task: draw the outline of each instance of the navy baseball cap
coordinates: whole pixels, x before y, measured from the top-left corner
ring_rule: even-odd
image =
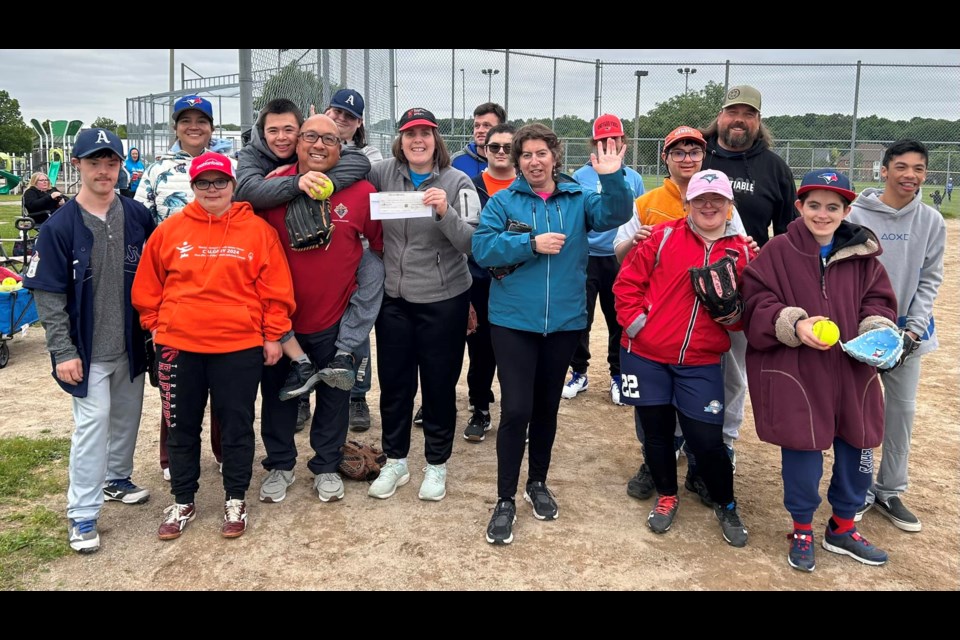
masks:
[[[833,191],[839,194],[849,202],[853,202],[856,198],[856,194],[853,190],[847,176],[832,169],[821,169],[808,172],[805,174],[797,191],[797,195],[799,196],[806,192],[818,189]]]
[[[340,109],[349,113],[357,118],[362,118],[364,111],[364,99],[360,93],[351,89],[341,89],[335,93],[331,100],[330,107]]]
[[[80,132],[75,139],[72,152],[72,157],[79,158],[85,158],[104,150],[110,151],[117,155],[122,161],[125,157],[122,141],[116,134],[106,129],[87,129]]]
[[[212,104],[207,100],[199,96],[192,95],[182,97],[175,102],[173,110],[172,119],[175,124],[178,120],[180,115],[189,110],[196,110],[204,114],[213,124],[213,111]]]

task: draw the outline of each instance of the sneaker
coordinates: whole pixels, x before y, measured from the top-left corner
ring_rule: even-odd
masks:
[[[735,501],[725,507],[718,505],[714,505],[714,511],[720,523],[722,531],[723,537],[731,546],[738,547],[743,547],[747,544],[748,532],[740,518],[738,509]]]
[[[538,481],[527,483],[524,495],[525,500],[531,504],[533,508],[533,515],[539,520],[556,520],[558,517],[558,506],[554,498],[554,494],[546,487],[545,483]]]
[[[621,375],[616,375],[611,377],[611,386],[610,390],[612,403],[618,406],[626,406],[621,400]]]
[[[670,528],[676,515],[678,509],[679,499],[677,495],[659,495],[654,509],[649,513],[647,521],[648,526],[654,533],[661,534],[666,533]]]
[[[321,378],[321,374],[312,362],[303,363],[295,361],[291,361],[287,377],[280,391],[279,396],[280,400],[284,401],[308,393],[314,388]]]
[[[162,471],[163,479],[168,482],[172,481],[171,480],[171,474],[169,468],[163,468]]]
[[[310,396],[308,395],[301,395],[298,402],[298,409],[297,420],[295,428],[295,432],[299,432],[303,430],[311,418]]]
[[[96,519],[84,520],[77,520],[69,519],[68,524],[68,539],[69,545],[73,550],[83,554],[95,553],[99,548],[100,542]]]
[[[319,375],[321,380],[332,387],[347,391],[353,388],[356,382],[356,371],[354,359],[352,355],[347,353],[338,353],[326,367],[320,370]]]
[[[678,462],[681,454],[684,453],[685,455],[685,447],[684,449],[685,441],[683,436],[674,436],[674,440],[675,458]]]
[[[567,399],[571,399],[581,392],[587,390],[588,386],[588,375],[577,372],[572,372],[571,378],[565,385],[562,391],[562,398]]]
[[[485,433],[492,428],[490,413],[484,413],[476,409],[468,420],[463,436],[467,441],[480,443],[485,439]]]
[[[341,500],[344,496],[344,486],[341,477],[338,473],[333,472],[331,473],[323,473],[316,476],[314,480],[314,487],[317,491],[321,502],[327,502]]]
[[[170,540],[178,538],[181,534],[186,525],[196,517],[196,511],[194,503],[182,504],[176,503],[163,510],[166,515],[158,530],[158,535],[161,540]]]
[[[629,480],[627,486],[627,495],[640,500],[649,499],[655,490],[655,487],[649,467],[647,463],[643,463],[634,477]]]
[[[715,505],[704,482],[700,476],[692,473],[692,469],[688,467],[684,485],[687,490],[697,494],[704,505],[710,507],[714,507]]]
[[[125,504],[142,504],[148,501],[150,496],[149,490],[138,487],[128,478],[109,481],[103,489],[105,501],[119,501]]]
[[[862,506],[858,508],[854,517],[854,522],[860,522],[864,514],[871,509],[875,503],[865,502]]]
[[[224,521],[221,527],[221,535],[225,538],[236,538],[242,536],[245,531],[247,523],[247,515],[245,507],[245,501],[238,499],[225,500],[224,515]]]
[[[904,531],[911,532],[917,532],[921,531],[921,522],[913,513],[906,508],[901,500],[898,496],[894,496],[885,501],[877,497],[874,504],[876,505],[878,512],[887,517],[898,528]]]
[[[736,461],[737,459],[736,452],[732,446],[727,446],[725,445],[729,459],[730,459],[732,469],[732,473],[736,474]]]
[[[423,420],[423,409],[421,405],[417,410],[413,419],[413,423],[414,425],[422,428]]]
[[[368,495],[380,499],[386,499],[394,495],[397,488],[408,483],[410,479],[410,476],[406,462],[402,462],[396,459],[388,459],[386,464],[382,467],[379,475],[375,481],[371,484],[368,491]]]
[[[795,530],[792,534],[787,535],[788,540],[791,540],[791,544],[788,554],[788,562],[792,568],[804,571],[811,572],[815,569],[815,555],[814,538],[812,532],[808,531],[803,532]]]
[[[488,543],[504,545],[512,543],[513,538],[512,528],[516,520],[516,507],[514,502],[509,500],[499,500],[493,512],[493,514],[486,530],[486,539]]]
[[[364,397],[356,400],[351,399],[349,407],[349,422],[350,430],[356,432],[361,432],[366,431],[371,427],[370,409]]]
[[[271,469],[261,487],[259,497],[261,501],[271,503],[279,503],[285,499],[287,488],[292,485],[295,480],[295,474],[293,470]]]
[[[218,462],[218,471],[222,476],[223,470],[223,464],[222,462]]]
[[[863,538],[855,528],[842,534],[832,533],[830,524],[828,524],[822,543],[823,548],[834,553],[847,555],[862,563],[873,566],[880,566],[887,562],[888,556],[886,552],[876,547]]]
[[[419,499],[429,501],[440,501],[445,497],[446,493],[445,486],[447,471],[446,463],[438,465],[434,465],[428,464],[424,469],[425,474],[419,492]]]

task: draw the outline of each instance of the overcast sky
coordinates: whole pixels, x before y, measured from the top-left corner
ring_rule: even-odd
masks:
[[[82,120],[87,126],[100,115],[125,123],[125,98],[168,91],[170,49],[48,49],[34,50],[0,49],[0,88],[18,100],[24,119]],[[829,64],[861,62],[866,63],[960,65],[960,49],[886,50],[821,50],[675,49],[641,50],[553,49],[538,53],[590,60],[643,62],[650,75],[642,79],[641,113],[683,90],[684,75],[676,72],[677,63],[699,69],[688,77],[691,89],[701,88],[708,80],[724,82],[724,67],[706,63],[739,62]],[[449,117],[451,110],[450,82],[452,66],[465,68],[466,92],[457,87],[453,112],[459,117],[465,99],[467,112],[484,100],[489,85],[494,101],[503,100],[503,73],[493,77],[491,84],[480,72],[481,65],[496,66],[503,54],[468,52],[452,63],[449,49],[401,53],[399,109],[408,108],[416,90],[428,85],[432,96],[416,105],[436,109],[438,117]],[[906,119],[916,115],[960,120],[960,69],[889,69],[882,78],[879,70],[864,69],[861,103],[870,105],[860,115],[872,113]],[[758,86],[764,92],[764,114],[851,112],[854,73],[850,70],[771,66],[739,68],[730,83],[746,82]],[[526,78],[522,60],[511,57],[511,117],[531,117],[523,109],[552,109],[551,62],[536,65],[536,82]],[[204,76],[238,73],[238,49],[176,49],[175,54],[175,87],[179,89],[182,63]],[[606,67],[603,110],[632,117],[636,92],[634,71],[638,67]],[[566,63],[560,68],[581,70],[576,89],[560,85],[556,114],[575,113],[592,117],[593,82],[589,66]],[[239,100],[222,99],[223,121],[239,122]],[[827,74],[823,86],[811,91],[810,74]],[[419,68],[418,81],[405,81],[404,70]],[[439,79],[434,85],[424,81],[432,69]]]

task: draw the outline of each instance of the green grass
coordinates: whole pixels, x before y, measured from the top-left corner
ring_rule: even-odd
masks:
[[[65,438],[47,438],[33,439],[22,437],[0,438],[0,504],[5,505],[0,511],[0,590],[17,590],[23,588],[25,579],[45,562],[71,553],[65,537],[65,522],[63,516],[40,504],[65,493],[67,485],[66,470],[69,458],[70,440]]]

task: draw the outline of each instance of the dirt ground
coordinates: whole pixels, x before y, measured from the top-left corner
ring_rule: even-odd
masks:
[[[259,442],[249,504],[249,528],[242,538],[226,541],[219,536],[223,495],[217,467],[206,443],[198,504],[199,515],[178,541],[160,542],[155,534],[164,508],[172,501],[157,464],[159,395],[148,386],[136,458],[135,481],[154,492],[146,505],[106,504],[100,519],[101,551],[90,556],[72,555],[53,562],[31,579],[30,589],[171,590],[175,589],[312,590],[326,589],[547,590],[958,590],[960,586],[960,503],[957,499],[960,458],[958,266],[960,223],[948,220],[947,276],[936,307],[941,348],[925,358],[915,427],[908,503],[923,521],[922,533],[904,534],[874,510],[866,514],[859,528],[870,540],[891,554],[884,567],[869,567],[823,550],[818,544],[830,510],[825,501],[816,515],[817,569],[808,575],[789,568],[786,558],[790,520],[783,507],[778,448],[758,441],[749,408],[740,439],[735,486],[750,537],[747,547],[737,550],[723,542],[716,517],[681,487],[681,508],[672,530],[663,536],[654,535],[644,523],[653,501],[638,501],[625,495],[625,483],[636,471],[640,455],[630,408],[614,406],[609,399],[604,357],[605,327],[598,321],[592,337],[591,389],[562,405],[549,482],[561,507],[558,521],[535,521],[527,502],[519,501],[514,544],[499,548],[485,543],[484,531],[494,505],[496,480],[495,430],[480,444],[467,443],[460,434],[467,418],[466,366],[458,386],[460,424],[449,469],[447,498],[435,504],[416,498],[424,462],[421,431],[415,429],[410,459],[412,481],[386,502],[367,497],[367,483],[348,482],[343,502],[320,504],[312,488],[306,432],[297,435],[300,458],[296,481],[282,504],[261,504],[256,497],[265,473],[258,463],[264,452]],[[10,342],[11,362],[0,374],[0,435],[71,435],[70,399],[52,382],[41,329]],[[374,414],[374,427],[359,439],[379,442],[379,418]],[[50,507],[63,512],[66,498],[60,497]],[[376,415],[377,384],[368,398]],[[499,404],[491,408],[496,425]],[[827,468],[821,495],[826,496]]]

